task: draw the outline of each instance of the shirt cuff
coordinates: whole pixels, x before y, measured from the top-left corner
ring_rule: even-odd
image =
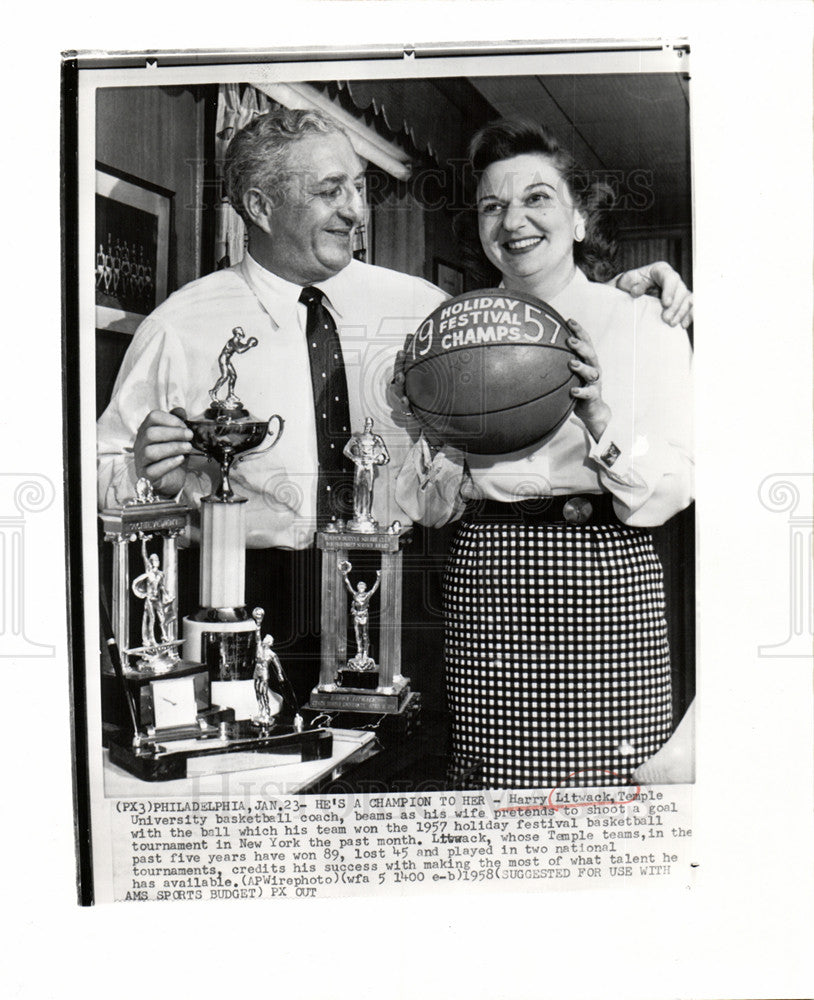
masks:
[[[591,444],[589,456],[601,469],[620,482],[625,482],[629,476],[632,453],[632,443],[630,439],[630,435],[611,420],[599,440]]]
[[[445,479],[451,474],[461,475],[464,464],[464,453],[454,447],[446,445],[436,447],[429,444],[422,433],[416,451],[416,467],[419,488],[423,489],[440,479]]]

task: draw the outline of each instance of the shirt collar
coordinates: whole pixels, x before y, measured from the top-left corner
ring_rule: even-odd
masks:
[[[237,266],[242,275],[259,300],[274,323],[279,327],[289,320],[295,312],[303,286],[291,282],[264,268],[247,251]],[[323,281],[313,283],[313,287],[320,289],[325,297],[325,304],[341,320],[349,292],[346,272],[350,265],[337,274]]]
[[[576,267],[574,274],[565,287],[547,301],[553,308],[562,313],[567,306],[579,301],[580,296],[583,294],[585,286],[589,283],[589,280],[579,267]],[[501,280],[498,288],[505,289],[505,281]]]

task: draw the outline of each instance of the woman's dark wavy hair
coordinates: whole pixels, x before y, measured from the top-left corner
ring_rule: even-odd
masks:
[[[571,154],[562,148],[553,134],[547,127],[525,119],[502,119],[490,123],[474,134],[469,145],[469,154],[477,183],[482,172],[493,163],[527,153],[541,154],[550,158],[566,183],[570,196],[585,218],[586,236],[581,243],[574,242],[574,260],[590,280],[605,281],[617,274],[616,261],[617,246],[608,215],[616,197],[609,185],[590,181],[589,175],[577,165]],[[454,229],[461,243],[465,263],[479,281],[485,284],[497,284],[500,275],[482,251],[478,231],[477,210],[473,207],[459,214],[455,220]]]

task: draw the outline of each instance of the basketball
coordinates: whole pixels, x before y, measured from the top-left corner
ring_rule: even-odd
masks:
[[[565,320],[547,304],[529,295],[498,289],[481,289],[452,298],[433,311],[406,341],[403,361],[404,393],[419,424],[435,439],[476,454],[506,454],[526,448],[551,434],[569,415],[575,403],[569,390],[581,382],[568,365],[577,356],[567,345],[569,330]]]

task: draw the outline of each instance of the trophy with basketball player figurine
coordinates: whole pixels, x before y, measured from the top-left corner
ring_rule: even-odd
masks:
[[[344,448],[344,455],[354,463],[353,516],[346,522],[336,521],[317,533],[316,544],[322,553],[321,633],[321,662],[319,683],[312,691],[308,707],[314,710],[397,714],[418,706],[419,694],[411,691],[409,680],[401,674],[401,625],[403,548],[412,532],[397,521],[382,528],[372,514],[376,468],[389,463],[390,457],[383,439],[373,431],[373,419],[366,417],[363,431],[354,433]],[[363,579],[352,585],[349,576],[353,567],[348,557],[350,551],[375,554],[380,563],[371,586]],[[377,593],[379,597],[378,634],[378,663],[370,654],[371,600]],[[357,653],[348,659],[348,620],[353,623]]]
[[[283,432],[284,420],[278,414],[264,420],[251,416],[236,393],[237,376],[233,358],[257,346],[257,339],[246,335],[241,327],[235,327],[218,356],[219,377],[209,392],[211,404],[201,415],[184,420],[193,434],[192,446],[219,465],[219,482],[213,493],[201,499],[200,612],[184,619],[184,656],[207,663],[214,686],[213,695],[242,715],[254,710],[255,622],[247,611],[245,599],[245,576],[246,498],[236,495],[230,481],[230,473],[234,463],[270,436],[266,451],[275,446]],[[271,432],[272,422],[276,422],[276,434]]]
[[[212,703],[208,670],[198,660],[179,657],[178,649],[183,643],[177,636],[177,538],[187,529],[190,509],[181,503],[156,497],[149,480],[142,478],[136,484],[135,495],[118,507],[107,508],[101,512],[105,541],[113,543],[113,578],[111,615],[101,606],[107,649],[102,678],[103,739],[112,760],[134,773],[155,770],[161,775],[164,765],[155,761],[167,743],[187,739],[196,740],[218,736],[222,722],[232,719],[234,714]],[[142,572],[130,582],[132,545],[138,544]],[[133,596],[140,602],[139,641],[133,642]],[[162,543],[161,554],[154,550],[157,540]]]

